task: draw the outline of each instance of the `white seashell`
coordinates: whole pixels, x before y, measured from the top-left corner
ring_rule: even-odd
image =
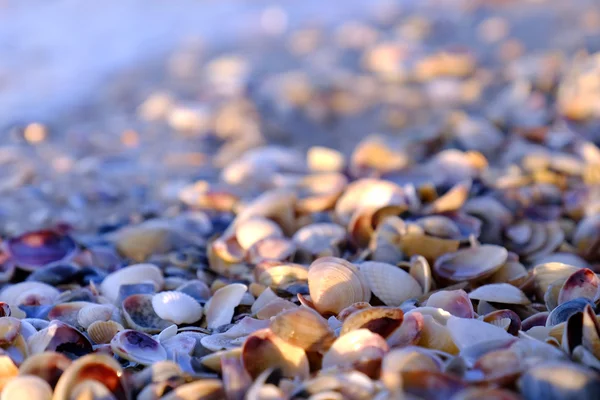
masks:
[[[208,329],[214,329],[220,326],[230,323],[234,314],[234,310],[240,303],[247,288],[245,285],[238,283],[234,283],[223,287],[216,291],[206,306],[206,318]]]
[[[218,334],[205,336],[201,339],[201,343],[207,350],[216,351],[232,349],[241,345],[236,339],[243,339],[242,343],[248,335],[258,330],[268,328],[270,321],[266,320],[260,320],[249,317],[244,317],[243,319],[225,332]]]
[[[507,283],[497,283],[495,284],[490,284],[484,285],[476,289],[469,293],[469,298],[475,300],[483,300],[488,302],[492,302],[506,304],[517,304],[524,305],[532,303],[527,297],[519,288]]]
[[[279,298],[272,290],[269,286],[268,288],[264,290],[251,306],[251,310],[252,314],[256,314],[258,311],[271,302]]]
[[[382,301],[387,305],[396,307],[401,305],[404,301],[414,297],[420,296],[423,292],[423,290],[418,282],[409,274],[400,268],[390,264],[372,261],[368,261],[359,265],[360,270],[372,292]]]
[[[13,309],[12,305],[19,305],[25,303],[30,303],[31,297],[36,299],[35,303],[43,305],[48,304],[53,304],[56,299],[60,294],[60,291],[49,285],[41,282],[31,281],[27,281],[6,286],[0,293],[0,300],[11,305],[11,310]]]
[[[115,307],[111,305],[100,305],[92,304],[80,309],[77,315],[77,321],[80,326],[86,329],[93,323],[97,321],[107,321],[111,319]]]
[[[192,297],[182,292],[174,291],[156,293],[152,298],[152,305],[155,312],[160,318],[170,321],[176,324],[188,323],[189,324],[196,322],[202,318],[203,312],[202,306]]]
[[[166,328],[161,331],[156,337],[157,340],[161,343],[173,337],[177,334],[178,329],[177,325],[173,324]]]
[[[458,349],[462,350],[468,347],[484,342],[512,338],[512,335],[508,334],[504,329],[488,323],[475,319],[467,319],[455,317],[452,317],[447,320],[446,326],[450,335]]]
[[[151,281],[154,285],[156,290],[160,290],[164,284],[164,279],[161,270],[153,264],[143,263],[145,264],[135,264],[116,271],[108,275],[102,282],[100,286],[100,292],[112,302],[116,302],[118,299],[119,290],[121,285],[128,284],[136,284]]]
[[[173,359],[176,354],[182,354],[191,355],[195,349],[196,343],[196,339],[191,336],[183,334],[178,334],[160,343],[166,351],[168,359]]]
[[[13,400],[20,399],[43,400],[51,400],[53,391],[50,385],[43,379],[34,375],[21,375],[9,380],[2,390],[2,395],[0,396],[0,400]]]

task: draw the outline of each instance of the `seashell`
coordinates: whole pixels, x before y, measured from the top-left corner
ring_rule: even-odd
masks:
[[[298,307],[297,305],[285,299],[277,298],[258,310],[256,314],[256,318],[263,320],[269,319],[286,310],[294,309]]]
[[[598,297],[599,292],[600,280],[594,272],[587,268],[583,268],[576,271],[568,277],[560,290],[558,297],[558,303],[559,305],[565,302],[581,297],[589,299],[593,301]]]
[[[106,321],[110,320],[116,308],[111,305],[89,305],[80,309],[77,315],[77,323],[82,327],[87,330],[92,323],[99,321]]]
[[[231,349],[219,351],[209,354],[205,356],[200,359],[200,363],[205,367],[209,369],[218,373],[221,373],[221,359],[225,357],[240,357],[242,353],[242,347],[236,347]]]
[[[302,178],[292,186],[297,192],[296,211],[300,214],[306,214],[325,211],[331,209],[345,188],[348,182],[347,178],[344,174],[334,172],[330,173],[323,173],[307,175]]]
[[[432,203],[424,207],[423,213],[430,214],[457,211],[464,205],[468,198],[472,183],[469,179],[458,183],[442,196],[437,199]]]
[[[207,349],[212,351],[229,350],[240,346],[248,335],[258,330],[267,328],[269,325],[269,321],[256,319],[248,317],[244,317],[242,320],[223,333],[208,335],[201,338],[201,344]]]
[[[584,218],[578,223],[572,238],[572,243],[576,248],[578,254],[588,261],[592,261],[597,259],[596,243],[598,235],[599,224],[600,218],[596,215],[591,215]]]
[[[386,218],[391,216],[395,216],[400,214],[407,209],[405,205],[386,205],[379,207],[368,207],[366,206],[357,208],[353,215],[352,215],[347,227],[347,230],[352,240],[358,247],[363,248],[368,246],[378,224]]]
[[[358,208],[371,209],[378,209],[385,206],[394,205],[401,206],[406,205],[406,201],[404,192],[400,186],[388,181],[372,179],[360,179],[349,184],[344,192],[337,201],[335,207],[335,215],[337,220],[341,225],[346,226],[350,223],[350,219],[354,215]]]
[[[429,263],[433,263],[444,254],[456,252],[460,246],[460,241],[452,239],[444,239],[426,235],[422,232],[409,232],[401,237],[400,244],[400,248],[405,255],[410,257],[420,255],[426,258]]]
[[[41,230],[26,233],[6,241],[6,249],[12,260],[19,268],[28,271],[33,271],[53,262],[63,261],[67,261],[74,256],[77,249],[77,246],[71,237],[49,230]]]
[[[323,351],[328,349],[335,339],[334,333],[325,319],[315,311],[306,307],[299,307],[294,309],[284,311],[272,318],[269,327],[273,333],[285,341],[306,351]]]
[[[72,301],[74,302],[69,302],[58,304],[53,307],[48,311],[47,318],[50,320],[58,320],[66,323],[73,326],[78,326],[78,315],[80,311],[84,308],[95,304],[85,301]]]
[[[11,311],[10,307],[7,303],[1,302],[0,303],[0,317],[6,317],[11,316]]]
[[[572,352],[572,356],[573,360],[590,367],[596,370],[600,370],[600,361],[589,351],[582,346],[577,346]]]
[[[261,294],[251,306],[251,311],[254,315],[261,309],[273,301],[274,301],[280,298],[269,288],[268,288],[261,293]]]
[[[322,257],[313,262],[309,268],[308,275],[308,282],[311,299],[317,310],[322,314],[332,313],[337,314],[343,309],[354,303],[362,301],[368,301],[371,294],[364,277],[354,265],[342,259],[331,257]]]
[[[583,311],[582,328],[582,343],[585,348],[593,354],[596,358],[600,359],[600,322],[594,312],[592,306],[588,304]]]
[[[167,253],[175,248],[176,243],[184,242],[187,239],[177,231],[173,224],[163,220],[156,219],[148,220],[136,225],[128,225],[123,227],[116,231],[109,233],[108,238],[114,245],[119,254],[124,257],[140,263],[145,261],[154,254],[163,254]]]
[[[467,385],[460,379],[451,375],[435,371],[404,371],[402,375],[403,388],[404,392],[417,398],[423,398],[439,400],[444,399],[448,399],[463,390]]]
[[[389,347],[384,339],[379,335],[372,332],[366,329],[353,330],[338,338],[324,355],[322,363],[322,368],[324,369],[336,366],[350,365],[367,360],[381,360],[385,354],[389,351]]]
[[[309,256],[311,261],[315,257],[332,256],[336,257],[340,255],[340,248],[345,241],[347,236],[346,231],[342,226],[332,223],[313,223],[299,229],[291,239],[296,245],[300,252],[304,252]]]
[[[243,345],[241,357],[245,369],[254,378],[267,369],[271,367],[276,368],[280,368],[283,376],[292,378],[297,376],[305,380],[309,374],[309,364],[304,350],[281,339],[277,336],[269,329],[263,329],[254,332],[248,336]]]
[[[207,325],[209,329],[214,329],[220,326],[230,323],[234,314],[234,310],[240,303],[244,294],[247,290],[246,286],[238,283],[234,283],[218,289],[210,300],[205,306],[205,310]]]
[[[452,354],[457,354],[458,350],[453,341],[445,325],[447,320],[452,315],[441,309],[429,307],[421,307],[410,311],[405,314],[405,320],[409,319],[411,315],[416,314],[423,318],[420,318],[422,327],[418,340],[417,345],[425,348],[443,351]]]
[[[494,284],[489,284],[481,286],[469,293],[469,299],[505,304],[517,304],[526,305],[532,303],[521,290],[512,285],[505,283],[496,283]]]
[[[536,365],[524,373],[519,383],[520,392],[525,400],[529,400],[542,398],[549,399],[596,399],[600,394],[600,380],[596,374],[586,369],[576,365],[562,362],[550,362]],[[577,381],[576,385],[572,384]]]
[[[504,309],[492,312],[483,316],[483,321],[490,324],[502,327],[511,335],[516,336],[522,327],[521,320],[515,312],[511,310]]]
[[[401,347],[412,345],[416,345],[420,341],[424,325],[423,315],[418,312],[413,312],[409,314],[405,314],[401,325],[386,338],[386,340],[390,348]]]
[[[0,293],[0,300],[10,305],[16,306],[21,304],[28,305],[42,305],[53,304],[60,294],[60,292],[55,288],[49,285],[39,282],[22,282],[6,286]]]
[[[110,344],[112,351],[119,356],[131,361],[144,365],[150,365],[153,363],[166,360],[167,356],[167,352],[160,343],[147,334],[133,330],[124,330],[119,332],[111,339]]]
[[[565,323],[558,324],[550,328],[549,336],[551,336],[559,340],[562,348],[567,354],[571,354],[576,347],[581,345],[583,340],[583,312],[577,312],[569,317]]]
[[[108,275],[102,282],[100,286],[100,290],[101,294],[108,298],[113,303],[117,301],[121,285],[142,283],[147,282],[151,282],[154,284],[155,290],[160,290],[164,284],[164,279],[161,271],[154,264],[135,264],[118,270]]]
[[[106,386],[95,380],[87,379],[75,384],[72,390],[71,397],[78,399],[82,398],[103,399],[107,399],[116,400],[115,398]]]
[[[36,376],[44,380],[53,388],[55,387],[59,379],[67,369],[71,365],[72,361],[64,355],[56,352],[44,352],[29,356],[19,367],[19,375],[25,375]]]
[[[160,343],[167,353],[167,359],[175,359],[178,354],[192,355],[196,346],[196,339],[191,336],[183,334],[176,334],[176,335],[165,340],[160,341]]]
[[[29,281],[34,281],[46,283],[53,286],[68,283],[77,279],[77,275],[80,271],[80,267],[74,264],[59,262],[48,265],[43,268],[37,269],[28,276],[26,280]]]
[[[460,229],[456,223],[451,219],[445,216],[439,215],[432,215],[417,219],[415,222],[422,228],[427,235],[449,239],[459,239],[461,235]]]
[[[459,350],[462,350],[470,346],[472,346],[482,342],[506,339],[511,337],[504,329],[476,319],[466,319],[454,317],[451,317],[447,322],[446,326],[453,341]]]
[[[295,254],[296,248],[292,241],[285,238],[270,237],[259,240],[247,251],[247,259],[250,264],[257,264],[264,261],[271,260],[280,261],[291,260]]]
[[[526,268],[521,263],[517,262],[511,262],[507,262],[490,277],[489,280],[490,283],[508,283],[512,285],[517,287],[525,281],[529,277],[528,272]]]
[[[431,291],[433,284],[433,280],[430,266],[425,257],[417,255],[411,258],[410,263],[409,274],[419,283],[423,290],[423,294],[429,293]]]
[[[212,400],[223,399],[225,395],[221,381],[217,379],[203,379],[188,383],[178,387],[161,398],[167,400],[191,399],[202,400]]]
[[[280,227],[275,222],[263,217],[251,217],[237,224],[235,230],[235,236],[237,241],[242,249],[247,251],[249,249],[256,243],[261,240],[270,237],[282,237],[283,233]]]
[[[53,392],[49,384],[44,380],[36,376],[30,375],[22,375],[13,379],[6,384],[3,389],[0,398],[2,400],[6,400],[23,398],[41,400],[51,400]]]
[[[4,346],[12,343],[16,339],[20,332],[21,328],[21,320],[11,317],[0,317],[0,345]]]
[[[192,297],[198,302],[204,302],[210,298],[211,294],[210,289],[206,283],[200,280],[192,280],[183,284],[175,289],[176,291],[184,293]]]
[[[128,399],[130,398],[122,368],[117,361],[110,356],[105,354],[90,354],[74,361],[60,378],[57,383],[54,392],[53,400],[65,400],[74,398],[78,384],[85,382],[94,381],[108,389],[108,393],[118,399]]]
[[[235,400],[237,399],[241,400],[244,399],[244,395],[248,390],[252,383],[251,377],[249,375],[245,370],[239,357],[225,357],[221,359],[221,367],[223,379],[223,384],[226,395],[226,398]]]
[[[472,304],[467,293],[463,290],[442,290],[431,294],[425,305],[428,307],[434,307],[442,309],[457,317],[466,318],[473,318],[475,314]]]
[[[419,347],[413,346],[409,346],[404,348],[394,349],[385,355],[382,363],[381,380],[388,389],[393,390],[401,387],[402,383],[400,379],[403,372],[412,371],[441,371],[443,366],[442,360],[431,352]]]
[[[196,322],[202,318],[203,309],[199,303],[190,296],[182,292],[174,291],[167,292],[161,292],[152,296],[152,305],[155,313],[161,318],[172,322],[176,324],[180,324],[185,323],[190,324]]]
[[[48,351],[55,351],[63,353],[70,357],[78,357],[92,352],[92,346],[88,339],[83,334],[73,327],[59,321],[52,321],[47,327],[39,331],[28,339],[27,343],[30,354],[36,354]]]
[[[308,149],[306,156],[309,169],[316,172],[339,172],[343,170],[345,166],[345,159],[342,153],[334,149],[318,146],[313,146]]]
[[[126,298],[121,305],[123,316],[128,326],[133,329],[148,333],[157,333],[170,326],[171,323],[160,318],[155,312],[152,305],[152,300],[153,296],[148,294],[134,294]]]
[[[308,269],[306,266],[298,264],[286,262],[271,262],[267,261],[259,264],[255,267],[254,272],[257,281],[263,285],[275,288],[282,287],[289,283],[308,280]]]
[[[131,284],[120,285],[117,303],[118,304],[122,305],[123,301],[128,297],[134,295],[152,295],[156,292],[155,285],[151,282],[147,283]]]
[[[361,310],[359,310],[349,315],[344,321],[339,335],[341,336],[351,331],[359,329],[367,329],[378,334],[384,338],[387,338],[395,332],[402,324],[404,314],[402,310],[397,308],[379,307],[372,307]]]
[[[518,396],[509,390],[493,388],[479,388],[471,387],[473,388],[468,388],[461,391],[452,396],[450,400],[475,400],[485,398],[485,399],[502,400],[517,400],[520,398]]]
[[[392,265],[384,263],[371,261],[360,264],[359,268],[371,291],[386,305],[396,307],[406,300],[420,295],[424,292],[420,285],[412,276],[401,269]]]
[[[6,355],[0,355],[0,390],[2,390],[6,385],[8,383],[13,379],[19,374],[19,370],[12,359]]]
[[[117,322],[108,320],[110,321],[96,321],[89,325],[87,329],[88,334],[90,338],[94,343],[99,344],[105,344],[110,343],[110,340],[119,332],[125,329],[122,325]]]
[[[203,180],[200,180],[182,188],[178,194],[179,200],[188,206],[195,207],[202,209],[226,212],[231,212],[239,200],[239,196],[230,188],[222,185],[215,185]]]
[[[546,326],[553,326],[567,321],[570,316],[578,312],[582,312],[587,305],[593,305],[588,299],[582,298],[578,298],[566,302],[560,305],[551,311],[546,321]]]
[[[562,278],[567,278],[580,268],[561,263],[553,262],[551,263],[538,265],[533,268],[533,272],[536,289],[536,294],[539,298],[543,298],[545,294],[548,290],[551,284]]]
[[[498,244],[502,244],[502,232],[512,221],[513,216],[510,211],[501,202],[490,196],[470,198],[461,209],[466,213],[474,216],[482,221],[480,240],[485,243]]]
[[[234,228],[243,221],[252,217],[264,217],[273,220],[283,230],[284,234],[289,235],[293,234],[294,228],[294,207],[296,200],[296,195],[291,191],[287,189],[273,189],[265,192],[258,196],[238,213],[233,225]]]
[[[480,245],[482,246],[460,250],[440,256],[436,261],[434,265],[434,272],[440,277],[454,281],[460,281],[482,279],[492,275],[504,264],[508,257],[508,253],[506,249],[502,247],[493,245]]]
[[[371,135],[366,138],[356,145],[349,164],[349,172],[353,177],[357,177],[384,174],[403,169],[411,163],[410,157],[407,151],[396,143],[392,143],[389,139],[380,135]]]

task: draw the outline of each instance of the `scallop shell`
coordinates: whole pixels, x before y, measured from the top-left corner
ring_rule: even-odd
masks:
[[[128,360],[144,365],[150,365],[156,362],[162,361],[167,359],[167,352],[161,344],[150,336],[142,332],[131,330],[124,330],[119,332],[111,339],[110,346],[114,353]]]
[[[113,321],[94,321],[87,329],[88,335],[93,342],[97,344],[105,344],[109,343],[114,336],[120,331],[125,329],[122,325],[117,322]]]
[[[269,329],[264,329],[255,332],[248,336],[243,345],[242,350],[242,360],[244,367],[253,378],[257,377],[259,374],[269,368],[280,368],[283,376],[292,378],[297,377],[305,380],[309,374],[309,366],[306,354],[302,348],[293,345],[281,339]]]
[[[400,306],[404,301],[414,297],[420,296],[423,292],[423,290],[418,282],[409,274],[400,268],[386,263],[369,261],[360,264],[359,268],[373,294],[377,296],[384,304],[395,307]]]
[[[301,348],[307,351],[320,351],[327,350],[331,345],[335,339],[334,333],[325,319],[315,311],[306,307],[299,307],[292,310],[287,310],[277,315],[271,319],[270,328],[273,333],[285,341]]]
[[[508,257],[508,253],[506,249],[502,247],[493,245],[482,245],[480,246],[459,250],[453,253],[449,253],[442,256],[437,259],[434,265],[434,270],[436,274],[443,278],[455,281],[460,281],[481,279],[489,276],[496,272],[504,264]]]
[[[112,302],[116,302],[118,298],[120,286],[127,284],[135,284],[148,282],[152,282],[156,290],[160,290],[164,284],[164,279],[162,273],[159,268],[152,264],[135,264],[118,270],[108,275],[102,282],[100,286],[100,292]]]
[[[79,310],[77,317],[77,321],[80,326],[86,329],[93,323],[97,321],[106,321],[110,320],[116,308],[111,305],[102,305],[90,305],[86,306]]]
[[[158,333],[171,325],[171,323],[160,318],[154,311],[152,304],[152,300],[153,296],[148,294],[136,294],[127,297],[122,304],[122,313],[127,325],[131,328],[148,333]]]
[[[323,369],[344,365],[349,366],[358,361],[373,360],[381,360],[385,354],[389,351],[389,347],[385,339],[367,329],[358,329],[349,332],[336,340],[325,354],[323,358],[322,365]]]
[[[190,296],[182,292],[174,291],[170,291],[166,292],[161,292],[152,296],[152,305],[155,313],[161,318],[172,322],[176,324],[180,324],[185,323],[190,324],[196,322],[202,318],[203,310],[200,304]]]
[[[532,303],[521,290],[507,283],[496,283],[494,284],[489,284],[481,286],[469,293],[469,298],[475,300],[506,304],[513,304],[526,305]]]
[[[53,391],[49,384],[44,380],[36,376],[30,375],[21,375],[9,381],[2,391],[2,395],[0,396],[0,400],[22,399],[51,400],[52,398]]]
[[[343,309],[354,303],[362,301],[368,301],[371,294],[363,276],[356,267],[347,261],[342,259],[331,257],[322,257],[313,262],[309,268],[308,275],[308,282],[311,299],[318,311],[322,314],[332,313],[337,314]]]
[[[247,286],[237,283],[233,283],[218,289],[210,300],[205,306],[206,318],[207,324],[209,329],[214,329],[220,326],[230,323],[234,314],[234,310],[240,303],[244,294],[247,290]]]

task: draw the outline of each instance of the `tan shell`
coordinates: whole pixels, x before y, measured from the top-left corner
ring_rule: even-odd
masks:
[[[480,246],[459,250],[453,253],[449,253],[442,256],[437,259],[434,265],[434,271],[440,277],[454,281],[460,281],[481,279],[491,275],[501,268],[507,259],[508,253],[506,249],[502,247],[493,245],[482,245]]]
[[[596,358],[600,359],[600,323],[593,310],[591,306],[587,305],[583,313],[582,343],[585,348],[593,354]]]
[[[514,262],[508,261],[489,278],[490,283],[509,283],[515,286],[519,286],[528,276],[528,272],[524,265],[518,262]]]
[[[100,292],[112,302],[117,302],[120,286],[126,284],[134,284],[147,282],[151,282],[155,285],[155,290],[160,290],[164,284],[164,279],[162,273],[159,268],[152,264],[135,264],[118,270],[108,275],[102,282],[100,286]]]
[[[45,380],[33,375],[22,375],[9,381],[2,391],[2,395],[0,396],[0,400],[22,399],[51,400],[53,391],[49,384]]]
[[[226,324],[230,323],[234,313],[234,310],[240,303],[244,294],[247,290],[246,286],[238,283],[234,283],[221,288],[215,292],[213,296],[205,306],[206,319],[208,328],[213,329]]]
[[[331,345],[335,339],[335,334],[325,319],[315,311],[306,307],[300,307],[290,310],[284,311],[274,317],[271,321],[270,328],[273,333],[285,341],[307,351],[320,351],[327,350]]]
[[[293,345],[283,340],[276,335],[269,329],[262,329],[249,335],[243,345],[241,357],[245,368],[254,379],[262,372],[267,369],[273,367],[277,367],[281,368],[283,376],[292,378],[297,377],[305,380],[309,374],[309,366],[306,354],[302,348]]]
[[[539,298],[543,298],[550,285],[561,278],[565,279],[580,268],[558,262],[550,262],[552,263],[541,264],[534,267],[533,272],[536,289],[536,293]]]
[[[263,285],[275,288],[285,285],[285,284],[300,281],[308,281],[308,268],[304,265],[286,262],[271,262],[267,261],[256,266],[254,273],[257,281]]]
[[[395,330],[399,328],[403,322],[403,318],[404,314],[402,310],[398,308],[384,307],[370,307],[365,309],[359,310],[349,315],[344,321],[339,335],[342,336],[351,331],[359,329],[367,329],[385,338],[393,334]]]
[[[348,180],[344,174],[333,172],[335,173],[324,173],[308,175],[304,177],[294,186],[298,194],[298,198],[296,202],[296,209],[298,213],[305,214],[325,211],[331,209],[334,205],[336,201],[346,187]]]
[[[405,319],[414,313],[422,314],[422,329],[416,345],[435,350],[439,350],[451,354],[457,354],[458,350],[445,325],[447,321],[452,315],[447,312],[439,308],[425,307],[421,307],[413,310],[406,314]]]
[[[296,252],[296,246],[291,240],[281,237],[267,237],[256,242],[248,251],[246,255],[246,260],[251,264],[257,264],[261,262],[270,260],[277,261],[291,260]]]
[[[218,379],[203,379],[188,383],[176,388],[160,399],[167,400],[193,399],[198,400],[217,400],[225,398],[225,394],[222,382]]]
[[[459,240],[439,238],[425,235],[424,232],[409,232],[401,237],[400,248],[404,254],[410,257],[420,255],[426,258],[429,263],[433,263],[444,254],[457,251],[460,245],[460,241]]]
[[[424,327],[424,319],[422,314],[418,312],[412,312],[408,314],[405,314],[402,323],[399,328],[390,334],[386,339],[387,342],[390,348],[398,347],[402,347],[419,343]]]
[[[247,250],[260,240],[269,237],[282,237],[283,233],[280,227],[273,221],[263,217],[252,217],[242,221],[236,225],[236,230],[235,232],[237,240],[242,249]]]
[[[16,338],[18,336],[21,329],[21,320],[11,317],[0,317],[0,345],[7,345],[12,343]]]
[[[416,255],[411,258],[410,263],[409,274],[419,283],[423,290],[424,295],[425,294],[431,291],[434,283],[432,277],[431,268],[426,258],[422,256]]]
[[[489,284],[481,286],[469,293],[469,298],[475,300],[506,304],[515,304],[526,305],[532,303],[521,290],[512,285],[505,283],[497,283],[495,284]]]
[[[311,146],[307,152],[307,163],[310,170],[320,172],[341,172],[345,166],[345,159],[342,153],[334,149],[318,146]]]
[[[296,195],[291,191],[287,189],[276,189],[265,192],[256,198],[239,212],[232,227],[234,229],[243,221],[252,217],[263,217],[271,219],[278,224],[286,235],[292,234],[294,230],[294,207],[296,200]]]
[[[418,282],[409,274],[400,268],[386,263],[369,261],[360,264],[359,268],[373,294],[377,296],[385,305],[396,307],[401,305],[406,300],[411,298],[420,296],[423,292],[423,290]]]
[[[0,391],[9,382],[16,377],[19,373],[19,368],[15,364],[13,360],[7,355],[0,355]]]
[[[353,303],[370,300],[371,293],[363,276],[356,267],[347,261],[339,258],[329,257],[318,258],[309,268],[308,275],[308,282],[311,299],[318,311],[322,314],[332,313],[336,314]]]
[[[277,298],[268,303],[257,311],[256,316],[258,319],[265,320],[269,319],[286,310],[294,309],[298,307],[298,306],[290,301],[281,298]]]
[[[349,366],[358,361],[373,360],[380,360],[389,351],[389,347],[385,340],[379,335],[374,333],[367,329],[358,329],[349,332],[336,340],[325,354],[322,361],[322,368],[324,369],[336,366]]]
[[[116,308],[111,305],[99,305],[92,304],[80,309],[77,315],[77,321],[80,326],[86,329],[93,323],[97,321],[106,321],[110,320]]]
[[[457,184],[446,193],[424,208],[424,212],[430,214],[447,212],[459,210],[465,203],[468,198],[472,183],[469,179],[468,181],[464,181]]]
[[[475,314],[472,304],[467,293],[463,290],[441,290],[434,293],[427,299],[426,306],[429,307],[434,307],[442,309],[457,317],[466,318],[473,318]]]
[[[200,363],[205,367],[209,369],[218,373],[221,373],[221,359],[225,357],[240,357],[242,353],[242,347],[234,347],[236,348],[226,350],[218,351],[205,356],[200,359]]]
[[[120,331],[125,329],[122,325],[117,322],[113,321],[94,321],[87,329],[88,335],[93,342],[97,344],[105,344],[109,343],[112,338]]]

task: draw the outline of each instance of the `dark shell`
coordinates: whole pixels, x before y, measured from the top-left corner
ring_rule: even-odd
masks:
[[[67,263],[56,263],[36,270],[29,275],[26,280],[29,281],[37,281],[46,283],[50,285],[58,285],[72,282],[79,269],[76,265]]]
[[[585,298],[577,298],[566,302],[560,305],[550,312],[547,319],[546,326],[554,326],[560,323],[567,321],[570,316],[578,312],[581,312],[585,309],[586,305],[590,305],[594,308],[594,304],[589,300]]]
[[[134,329],[140,330],[147,333],[157,333],[170,326],[171,323],[160,318],[154,311],[152,304],[152,295],[144,294],[137,294],[127,297],[122,303],[123,314],[129,326]]]
[[[50,230],[41,230],[26,233],[20,236],[11,239],[6,242],[6,248],[12,259],[19,268],[26,270],[33,271],[50,263],[67,259],[74,255],[77,247],[73,239],[69,236],[60,234]]]

